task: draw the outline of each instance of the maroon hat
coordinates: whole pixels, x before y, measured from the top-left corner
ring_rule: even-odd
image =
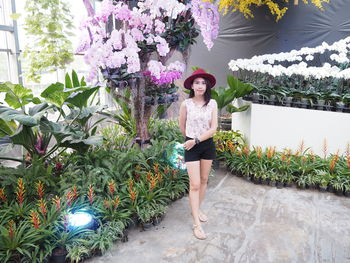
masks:
[[[191,86],[194,79],[199,78],[203,78],[209,81],[210,84],[209,84],[208,88],[211,88],[215,86],[216,82],[216,80],[214,76],[208,73],[207,73],[202,69],[198,69],[192,73],[192,75],[187,78],[184,82],[184,87],[187,89],[191,89]]]

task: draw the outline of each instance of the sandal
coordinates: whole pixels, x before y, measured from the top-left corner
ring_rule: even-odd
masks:
[[[202,240],[206,239],[207,237],[200,225],[198,225],[194,224],[193,227],[193,233],[196,238]]]
[[[199,217],[198,215],[200,221],[203,222],[207,222],[208,220],[207,216],[203,213],[200,211],[199,213]]]

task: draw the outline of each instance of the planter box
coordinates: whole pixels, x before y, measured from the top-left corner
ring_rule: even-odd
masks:
[[[305,149],[309,147],[318,155],[323,156],[323,145],[325,138],[327,141],[328,153],[335,153],[339,148],[340,154],[344,153],[346,146],[350,141],[350,114],[338,112],[321,111],[317,110],[257,104],[242,100],[238,100],[235,106],[240,107],[247,104],[251,104],[250,108],[246,111],[242,112],[233,113],[232,118],[232,129],[241,131],[244,135],[251,149],[255,146],[267,147],[272,146],[276,146],[276,150],[280,151],[286,148],[297,150],[302,140],[304,141]]]

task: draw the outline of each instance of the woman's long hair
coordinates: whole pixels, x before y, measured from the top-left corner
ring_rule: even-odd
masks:
[[[206,79],[204,79],[206,84],[206,90],[204,94],[204,98],[205,102],[203,106],[203,107],[208,105],[207,104],[210,102],[211,96],[211,89],[209,87],[210,84],[208,80]],[[193,98],[195,96],[194,92],[195,91],[191,88],[190,92],[189,97],[189,98]],[[191,84],[191,87],[192,87],[193,81],[195,80],[193,80]]]

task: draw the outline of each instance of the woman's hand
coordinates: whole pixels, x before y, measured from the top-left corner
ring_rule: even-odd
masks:
[[[189,150],[194,147],[195,143],[196,144],[194,139],[190,140],[189,140],[184,143],[184,146],[185,150]]]

